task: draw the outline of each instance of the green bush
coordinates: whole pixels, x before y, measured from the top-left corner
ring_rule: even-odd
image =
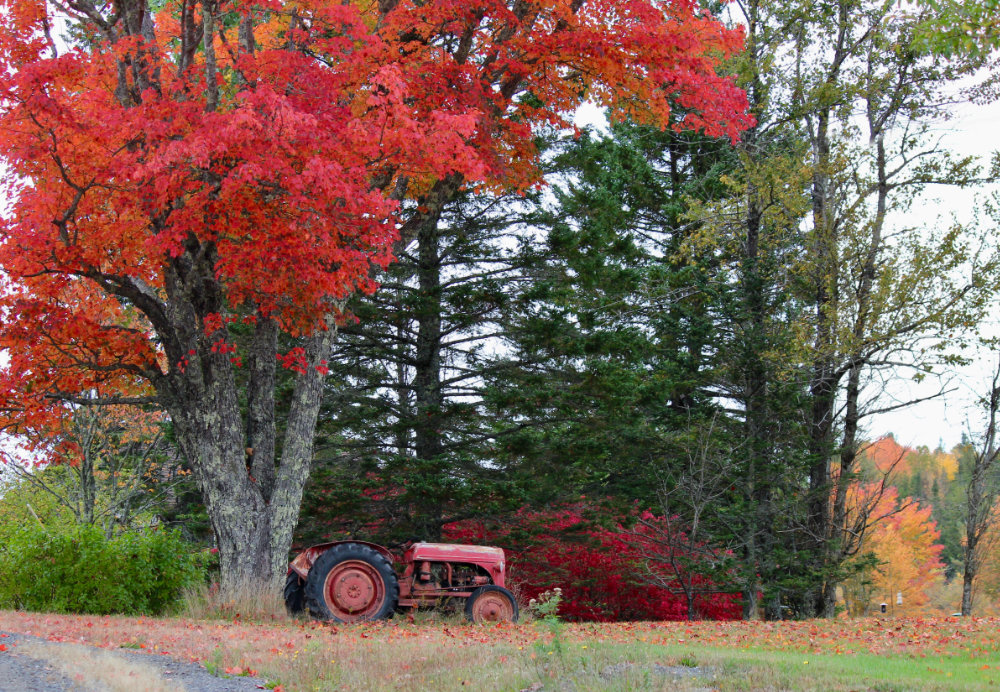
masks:
[[[175,533],[158,530],[126,534],[108,540],[99,528],[92,526],[77,526],[55,529],[46,529],[36,524],[28,524],[8,533],[0,547],[0,607],[53,612],[100,614],[159,614],[177,605],[183,589],[204,580],[202,557]]]

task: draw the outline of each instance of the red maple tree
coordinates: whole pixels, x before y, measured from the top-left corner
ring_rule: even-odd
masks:
[[[523,189],[540,181],[533,135],[541,124],[561,124],[586,99],[608,106],[614,116],[667,125],[672,106],[689,113],[673,125],[731,138],[750,123],[743,94],[716,70],[719,60],[741,47],[741,32],[727,29],[690,0],[426,0],[296,0],[166,0],[3,0],[0,10],[0,144],[7,204],[0,223],[1,346],[10,357],[0,376],[0,405],[5,430],[43,438],[68,401],[78,404],[127,403],[156,405],[168,413],[181,448],[196,471],[217,539],[224,587],[261,580],[271,583],[283,569],[310,462],[326,358],[347,297],[376,289],[376,272],[462,189]],[[294,379],[282,426],[275,421],[276,383],[283,365]]]

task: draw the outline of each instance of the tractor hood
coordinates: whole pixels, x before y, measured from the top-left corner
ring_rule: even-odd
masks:
[[[418,542],[411,545],[408,552],[412,550],[412,560],[423,560],[452,562],[491,563],[502,565],[504,558],[504,552],[501,548],[475,545]]]

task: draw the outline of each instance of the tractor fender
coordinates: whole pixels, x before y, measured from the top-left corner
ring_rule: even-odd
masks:
[[[386,547],[362,540],[341,540],[313,545],[300,552],[289,565],[289,573],[295,572],[304,580],[308,578],[309,571],[319,556],[334,546],[348,543],[364,545],[375,550],[384,556],[391,565],[395,562],[395,557]]]

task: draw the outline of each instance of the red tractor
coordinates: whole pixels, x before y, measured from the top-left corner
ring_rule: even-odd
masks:
[[[398,609],[452,604],[464,600],[465,616],[473,622],[517,621],[518,606],[512,593],[505,588],[505,562],[503,550],[495,547],[417,542],[408,545],[403,552],[399,576],[393,568],[394,556],[386,547],[362,541],[339,541],[311,546],[298,554],[290,564],[284,594],[286,605],[292,615],[307,610],[314,619],[347,623],[388,618]]]

